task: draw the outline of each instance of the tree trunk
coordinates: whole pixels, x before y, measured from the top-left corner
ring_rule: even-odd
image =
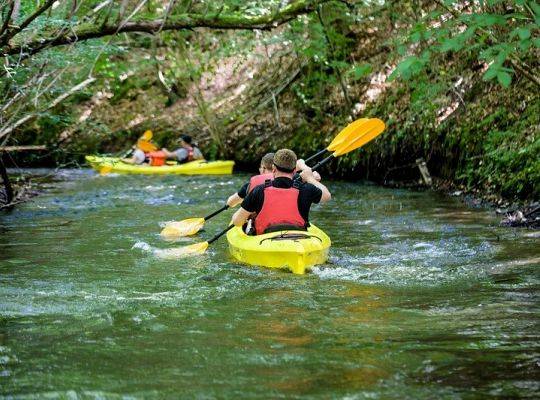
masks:
[[[0,194],[0,202],[4,205],[10,204],[13,199],[13,190],[5,167],[0,152],[0,176],[2,179],[3,188]]]

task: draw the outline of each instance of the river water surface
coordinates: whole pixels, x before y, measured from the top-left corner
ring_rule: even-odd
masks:
[[[0,396],[10,398],[170,398],[405,399],[540,398],[539,293],[540,242],[538,232],[500,228],[492,210],[468,208],[457,200],[433,193],[386,189],[366,184],[331,182],[332,204],[313,208],[311,219],[333,238],[330,261],[304,276],[236,264],[228,255],[226,238],[215,243],[203,257],[175,260],[161,260],[143,248],[167,248],[209,238],[227,225],[231,211],[209,221],[198,237],[171,244],[159,239],[160,222],[204,215],[220,207],[224,201],[248,176],[206,177],[99,176],[83,169],[57,172],[56,181],[47,185],[44,194],[0,217]]]

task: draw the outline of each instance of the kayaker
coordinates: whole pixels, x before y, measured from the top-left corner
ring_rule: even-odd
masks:
[[[238,192],[230,196],[227,201],[227,205],[232,208],[240,204],[247,195],[254,188],[259,185],[264,183],[268,179],[273,179],[272,169],[273,163],[274,153],[267,153],[262,157],[259,168],[259,174],[254,176],[250,178],[250,180],[243,185]]]
[[[166,157],[165,152],[157,150],[155,151],[145,152],[141,149],[136,146],[133,146],[132,155],[130,158],[121,159],[121,161],[128,164],[137,165],[141,165],[145,163],[149,164],[151,166],[161,166],[165,165]]]
[[[196,160],[204,160],[204,156],[198,147],[193,144],[193,141],[191,136],[183,134],[180,138],[180,145],[181,147],[172,152],[167,150],[165,147],[161,149],[164,153],[168,159],[173,159],[180,163],[184,163]]]
[[[139,165],[143,164],[146,160],[146,155],[144,151],[139,148],[135,145],[133,147],[132,145],[132,150],[131,157],[121,159],[121,161],[128,164]]]
[[[319,182],[311,169],[305,164],[304,160],[297,160],[296,154],[288,149],[282,149],[275,153],[272,170],[273,180],[268,180],[263,184],[256,187],[249,193],[243,201],[240,209],[233,215],[232,223],[237,226],[242,226],[252,213],[257,213],[255,220],[255,231],[257,235],[274,231],[287,229],[304,230],[309,226],[309,211],[312,204],[328,202],[331,198],[331,194],[324,184]],[[301,170],[300,176],[302,181],[293,181],[296,170]]]

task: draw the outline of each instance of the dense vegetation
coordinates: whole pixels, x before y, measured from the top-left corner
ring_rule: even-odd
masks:
[[[388,122],[388,132],[375,143],[329,166],[335,176],[373,179],[379,182],[417,177],[413,161],[422,156],[435,176],[508,198],[537,199],[540,194],[539,88],[540,7],[536,1],[516,0],[455,1],[451,0],[347,1],[264,1],[142,0],[102,1],[78,0],[25,2],[8,0],[1,3],[0,46],[5,61],[0,74],[1,87],[0,144],[47,144],[51,151],[44,156],[24,156],[24,163],[70,163],[91,152],[116,152],[124,150],[144,129],[153,129],[160,144],[169,146],[180,131],[193,134],[211,157],[233,157],[243,165],[253,164],[267,150],[286,145],[305,155],[318,149],[353,117],[376,116]]]

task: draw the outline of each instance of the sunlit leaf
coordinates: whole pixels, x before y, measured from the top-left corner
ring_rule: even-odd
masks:
[[[499,71],[497,74],[497,79],[500,84],[504,87],[509,87],[512,81],[512,76],[507,72],[503,71]]]

